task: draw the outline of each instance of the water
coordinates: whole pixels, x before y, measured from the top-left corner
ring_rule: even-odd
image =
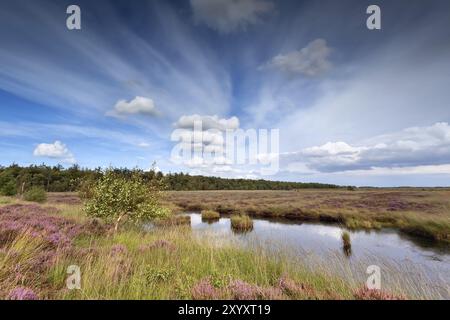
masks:
[[[417,238],[406,236],[393,229],[385,229],[377,231],[349,231],[351,239],[351,255],[346,254],[343,249],[341,236],[344,228],[337,225],[327,225],[315,223],[295,223],[291,221],[254,219],[254,227],[252,231],[244,233],[237,233],[232,231],[229,217],[223,217],[214,222],[203,222],[200,213],[190,213],[192,230],[200,235],[204,233],[219,239],[231,240],[248,247],[258,244],[268,250],[277,251],[281,247],[288,248],[291,253],[304,257],[310,255],[321,259],[326,262],[332,256],[338,256],[351,266],[353,271],[359,271],[361,278],[366,277],[365,268],[369,265],[388,265],[402,273],[404,278],[412,277],[414,282],[419,286],[426,282],[440,291],[444,297],[448,294],[450,283],[450,248],[446,246],[438,247],[434,244]],[[389,279],[389,275],[385,275],[385,279]]]

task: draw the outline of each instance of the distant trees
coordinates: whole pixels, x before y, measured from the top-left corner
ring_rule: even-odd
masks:
[[[101,168],[91,169],[81,168],[76,165],[66,169],[61,166],[47,166],[43,164],[38,166],[34,165],[27,167],[21,167],[16,164],[5,167],[0,167],[0,194],[7,195],[22,194],[27,190],[35,186],[41,187],[48,192],[71,192],[83,190],[87,183],[93,183],[102,177],[104,173]],[[160,172],[150,171],[147,172],[139,171],[139,174],[145,182],[164,179],[166,185],[168,190],[178,190],[182,191],[195,190],[291,190],[307,188],[339,188],[339,186],[329,184],[273,181],[264,180],[232,179],[226,179],[217,177],[197,176],[193,176],[183,173],[172,173],[164,175]],[[130,178],[136,170],[132,170],[125,168],[113,168],[113,172],[123,177]]]

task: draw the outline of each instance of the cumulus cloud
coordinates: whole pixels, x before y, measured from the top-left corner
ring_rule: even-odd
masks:
[[[189,129],[193,129],[195,123],[201,123],[201,125],[204,130],[213,129],[224,130],[231,129],[235,129],[239,128],[239,119],[234,116],[228,119],[224,118],[220,118],[216,115],[212,116],[203,116],[195,114],[196,115],[189,115],[181,116],[178,121],[174,124],[176,128]]]
[[[55,159],[59,159],[64,162],[69,163],[75,163],[76,161],[73,155],[69,150],[66,145],[60,141],[56,141],[51,144],[43,143],[39,144],[34,150],[33,155],[37,157],[45,157]]]
[[[323,145],[306,148],[298,152],[287,153],[282,156],[286,162],[298,162],[306,164],[308,168],[322,172],[332,172],[362,170],[377,168],[378,172],[382,168],[409,168],[429,166],[438,166],[450,163],[450,127],[448,123],[443,122],[425,127],[412,127],[396,132],[374,137],[353,145],[343,142],[329,142]]]
[[[138,114],[150,116],[154,116],[158,114],[154,103],[152,99],[140,96],[136,96],[135,98],[129,101],[123,100],[119,100],[115,105],[113,110],[108,112],[107,115],[114,116],[119,116],[136,115]]]
[[[280,54],[274,57],[264,65],[259,68],[262,69],[275,69],[292,75],[299,74],[312,77],[320,75],[329,70],[333,64],[328,60],[331,50],[324,39],[316,39],[300,50],[291,52],[286,54]]]
[[[176,163],[182,164],[191,168],[197,167],[202,168],[212,167],[232,164],[225,157],[226,143],[225,145],[224,133],[228,130],[239,129],[239,120],[237,117],[225,118],[220,118],[216,115],[212,116],[205,116],[194,114],[196,115],[185,115],[180,117],[174,125],[176,129],[171,136],[172,141],[178,141],[177,147],[183,153],[191,151],[194,155],[189,155],[185,158],[182,158],[179,153],[175,152],[172,156],[171,160]]]
[[[261,16],[268,13],[273,8],[273,4],[271,2],[263,0],[191,0],[191,4],[195,19],[199,22],[202,22],[211,28],[223,33],[229,33],[240,29],[244,29],[249,25],[256,24],[261,21]]]

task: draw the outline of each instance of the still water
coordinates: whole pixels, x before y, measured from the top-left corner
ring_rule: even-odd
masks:
[[[450,248],[446,246],[439,247],[432,243],[413,237],[406,236],[393,229],[386,229],[375,231],[350,231],[338,225],[327,225],[315,223],[296,223],[286,220],[268,220],[254,218],[254,229],[245,233],[237,233],[233,231],[228,217],[223,217],[213,222],[202,221],[200,213],[187,213],[191,218],[191,228],[200,235],[204,234],[225,240],[230,239],[245,246],[250,247],[256,243],[268,250],[277,251],[282,247],[288,249],[292,253],[297,254],[303,257],[312,256],[322,259],[326,264],[327,260],[335,262],[337,257],[349,265],[361,267],[365,265],[389,265],[400,272],[405,278],[412,277],[412,282],[418,282],[419,278],[433,286],[439,287],[444,297],[448,292],[450,281]],[[351,242],[351,254],[344,253],[341,236],[344,230],[350,232]],[[328,260],[333,256],[334,260]]]

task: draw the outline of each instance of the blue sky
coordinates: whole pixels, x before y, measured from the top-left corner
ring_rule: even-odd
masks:
[[[175,129],[189,130],[194,119],[199,119],[216,129],[279,129],[279,171],[265,179],[325,182],[343,184],[389,186],[407,185],[422,186],[450,185],[450,3],[446,1],[281,1],[259,0],[123,1],[48,1],[0,0],[0,164],[78,164],[83,167],[118,166],[149,168],[153,160],[163,172],[180,171],[217,176],[257,178],[262,177],[254,167],[227,163],[209,165],[172,162],[171,152],[176,143],[169,138]],[[66,25],[66,7],[76,3],[81,9],[81,30],[67,30]],[[366,8],[373,3],[381,7],[382,30],[368,30]]]

